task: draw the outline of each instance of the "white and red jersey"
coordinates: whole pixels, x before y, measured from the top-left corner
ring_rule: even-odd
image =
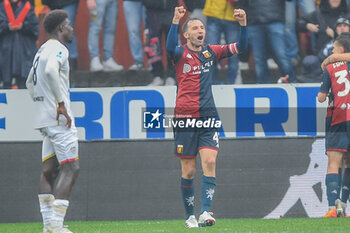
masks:
[[[68,113],[72,120],[72,127],[74,127],[74,118],[71,110],[69,89],[70,85],[69,78],[69,64],[68,60],[69,52],[65,46],[57,40],[53,39],[50,39],[41,46],[35,56],[32,68],[32,76],[27,77],[32,79],[33,86],[31,90],[35,108],[35,117],[34,128],[38,129],[45,127],[59,125],[66,125],[67,121],[63,115],[60,115],[58,121],[56,120],[57,110],[57,102],[50,88],[46,74],[46,70],[49,65],[52,71],[52,67],[59,72],[59,86],[62,97],[63,100]]]

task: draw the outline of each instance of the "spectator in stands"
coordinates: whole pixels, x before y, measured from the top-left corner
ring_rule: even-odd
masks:
[[[118,0],[87,0],[87,5],[90,12],[90,21],[88,39],[88,46],[90,54],[91,61],[90,66],[90,71],[119,71],[124,68],[116,62],[113,58],[114,52],[114,46],[116,25],[118,14]],[[102,65],[101,63],[100,57],[99,44],[100,32],[102,28],[102,22],[104,26],[103,35],[103,56],[104,60]]]
[[[318,83],[322,81],[321,74],[322,74],[322,70],[320,67],[322,61],[332,54],[333,49],[334,39],[339,35],[345,32],[350,32],[350,22],[348,19],[341,16],[336,22],[335,27],[334,25],[335,31],[333,38],[329,40],[329,42],[321,49],[320,50],[317,56],[315,55],[308,55],[303,59],[302,74],[301,76],[297,76],[297,80],[300,82],[318,82]]]
[[[141,21],[143,21],[145,26],[145,9],[143,5],[141,0],[124,0],[123,3],[124,12],[128,33],[130,47],[134,62],[129,68],[129,70],[140,70],[144,68],[143,59],[143,51],[142,44],[140,36],[141,28]]]
[[[190,18],[196,18],[200,19],[206,26],[207,19],[205,15],[204,16],[203,11],[205,4],[206,0],[183,0],[186,6]]]
[[[321,61],[325,60],[324,59],[332,54],[334,40],[336,37],[344,32],[350,32],[350,20],[342,16],[338,18],[335,25],[335,33],[333,38],[319,51],[318,56],[320,60]]]
[[[143,3],[147,10],[146,17],[146,30],[148,30],[148,38],[145,50],[149,60],[153,62],[152,65],[152,73],[154,77],[152,82],[148,86],[172,85],[176,85],[175,76],[175,71],[174,66],[168,58],[166,73],[164,70],[163,64],[161,58],[162,47],[160,43],[162,40],[162,36],[164,33],[166,38],[171,26],[173,12],[175,8],[179,5],[178,0],[142,0]],[[162,78],[165,74],[166,79]]]
[[[203,14],[207,16],[207,23],[206,27],[207,31],[206,39],[208,44],[220,44],[221,40],[221,34],[224,33],[226,44],[229,44],[238,41],[239,36],[239,32],[240,26],[236,19],[233,17],[234,7],[228,0],[207,0],[204,7]],[[236,80],[237,74],[239,72],[238,65],[239,60],[237,56],[231,56],[228,60],[228,67],[226,81],[227,84],[234,84]],[[214,79],[214,83],[218,83],[218,71],[216,66],[215,68],[213,77]]]
[[[51,10],[58,9],[62,9],[66,11],[68,15],[70,22],[74,28],[76,16],[79,4],[79,0],[42,0],[43,4],[49,6]],[[76,36],[73,33],[73,38],[72,43],[67,44],[66,46],[68,49],[70,56],[69,60],[70,68],[71,71],[77,69],[78,53]]]
[[[39,22],[34,13],[34,7],[29,2],[20,0],[11,0],[11,2],[5,1],[0,4],[0,68],[3,81],[3,88],[8,89],[12,87],[12,78],[16,78],[16,82],[19,88],[25,88],[25,82],[30,70],[36,49],[36,41],[38,37],[39,29]],[[6,2],[10,4],[8,10],[13,12],[15,22],[10,21],[5,9],[5,4]],[[22,22],[19,16],[21,12],[28,12]],[[29,8],[29,11],[25,10]]]
[[[314,32],[316,36],[316,51],[314,51],[314,55],[318,55],[320,51],[330,40],[334,38],[334,32],[333,28],[339,16],[347,14],[347,9],[346,0],[321,0],[319,8],[313,12],[309,14],[304,16],[298,21],[297,28],[300,31],[307,31]]]
[[[297,65],[299,61],[298,48],[298,41],[296,32],[295,28],[296,24],[297,12],[297,6],[301,9],[302,15],[305,15],[315,11],[316,7],[315,2],[312,0],[292,0],[290,1],[286,1],[286,23],[285,21],[286,29],[286,38],[287,56],[290,58],[293,65]]]
[[[257,76],[257,83],[269,83],[271,79],[267,64],[267,42],[273,51],[281,72],[282,76],[289,76],[289,82],[295,82],[295,78],[292,64],[287,55],[285,35],[285,0],[271,0],[267,2],[259,0],[251,0],[249,1],[241,1],[240,6],[247,11],[248,19],[248,36],[254,57],[256,74]]]
[[[305,83],[320,83],[322,80],[322,74],[321,63],[318,57],[311,55],[312,56],[307,56],[303,59],[302,64],[301,71],[301,75],[297,75],[296,78],[298,82]]]

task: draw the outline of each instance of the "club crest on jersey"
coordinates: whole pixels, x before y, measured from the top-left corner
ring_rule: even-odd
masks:
[[[183,154],[183,145],[178,145],[177,148],[177,153],[179,154]]]
[[[210,58],[211,57],[211,53],[207,50],[203,51],[205,52],[202,52],[205,57],[206,58]]]

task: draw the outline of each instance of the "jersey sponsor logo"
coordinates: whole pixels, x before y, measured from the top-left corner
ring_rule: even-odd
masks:
[[[184,64],[183,69],[183,73],[187,73],[191,71],[191,66],[188,64]]]
[[[205,58],[210,58],[211,57],[211,53],[207,50],[206,50],[202,52]]]
[[[208,61],[210,62],[207,62],[203,64],[198,66],[194,66],[193,69],[193,74],[201,74],[203,71],[203,73],[211,71],[209,69],[213,64],[215,62],[211,61]]]
[[[183,145],[177,145],[177,153],[179,154],[183,154]]]
[[[33,101],[34,99],[34,102],[43,102],[44,101],[44,97],[42,96],[36,96],[38,97],[34,97]]]

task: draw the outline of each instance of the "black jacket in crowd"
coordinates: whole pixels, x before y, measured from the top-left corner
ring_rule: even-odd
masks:
[[[36,43],[39,32],[39,22],[34,13],[33,5],[23,22],[23,25],[21,29],[17,31],[10,31],[9,27],[9,23],[3,2],[0,5],[0,69],[2,74],[2,78],[5,84],[11,82],[12,77],[21,77],[26,79],[32,65],[32,63],[37,47]],[[12,6],[15,18],[17,18],[24,6],[25,1],[23,1],[21,5],[17,6],[17,4],[12,4]]]
[[[56,9],[61,9],[66,6],[69,5],[79,2],[79,0],[42,0],[42,3],[48,6],[51,10]]]
[[[188,11],[192,12],[195,9],[203,9],[205,4],[205,0],[184,0],[184,2]]]
[[[241,8],[245,10],[247,14],[247,21],[248,25],[270,24],[276,22],[285,22],[285,1],[291,1],[289,0],[240,0],[235,4],[235,8]]]
[[[306,24],[311,23],[319,26],[319,30],[316,34],[316,50],[314,53],[316,56],[319,52],[332,38],[327,35],[326,31],[327,27],[332,28],[335,32],[335,24],[337,19],[342,15],[346,17],[348,12],[347,7],[346,0],[342,0],[340,5],[338,8],[332,9],[329,4],[329,0],[321,0],[320,7],[314,11],[298,20],[297,25],[297,30],[300,32],[306,32],[307,30]]]

